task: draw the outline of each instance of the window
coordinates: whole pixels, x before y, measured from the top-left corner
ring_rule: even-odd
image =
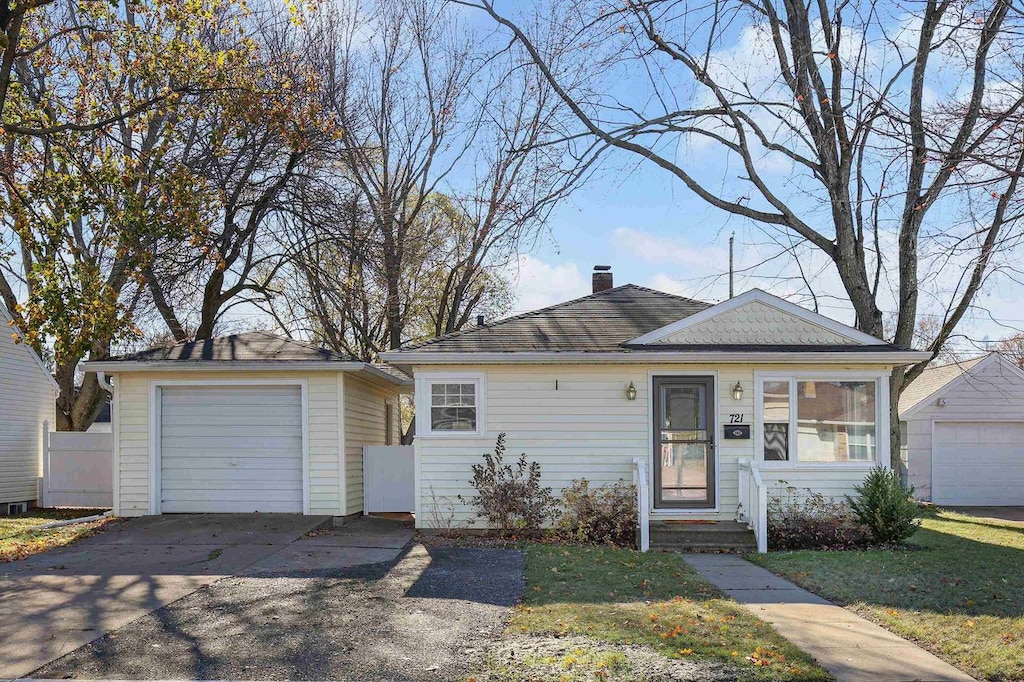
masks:
[[[478,432],[478,381],[430,381],[429,406],[430,432]]]
[[[878,381],[872,380],[851,380],[773,378],[760,381],[762,457],[764,461],[797,461],[807,463],[869,463],[877,460],[877,435],[876,431]]]
[[[789,381],[765,381],[763,385],[763,406],[762,413],[764,456],[764,461],[785,461],[789,459],[790,387]]]

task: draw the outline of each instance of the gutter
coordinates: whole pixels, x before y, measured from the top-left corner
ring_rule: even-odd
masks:
[[[721,351],[631,352],[467,352],[459,353],[403,351],[399,350],[382,353],[381,359],[392,364],[408,366],[422,365],[515,364],[642,364],[663,363],[800,364],[811,363],[834,364],[867,364],[910,365],[930,358],[932,353],[925,351],[837,351],[815,352],[772,351],[750,352]]]
[[[89,516],[51,522],[29,528],[27,531],[34,531],[62,527],[72,525],[97,521],[109,517],[113,515],[113,511],[111,510],[103,513]]]
[[[412,379],[402,379],[380,369],[369,363],[350,361],[288,361],[284,360],[256,361],[165,360],[137,361],[100,360],[84,362],[81,366],[83,371],[95,372],[99,375],[159,371],[186,372],[230,372],[249,371],[272,372],[276,371],[287,372],[318,371],[349,372],[363,372],[398,386],[412,386]]]

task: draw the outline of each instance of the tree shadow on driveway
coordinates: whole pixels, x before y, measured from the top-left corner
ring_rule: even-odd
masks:
[[[74,677],[136,679],[257,679],[418,680],[455,679],[469,672],[486,645],[501,635],[510,607],[518,601],[523,589],[523,558],[519,551],[470,548],[429,548],[412,544],[394,561],[330,571],[268,573],[223,579],[150,614],[36,671],[34,676],[49,678]]]

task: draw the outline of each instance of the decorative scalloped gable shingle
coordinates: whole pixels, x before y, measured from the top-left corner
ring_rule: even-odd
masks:
[[[843,335],[760,301],[753,301],[735,309],[724,311],[709,319],[666,336],[652,343],[652,345],[675,344],[744,344],[843,345],[857,343],[852,337]]]

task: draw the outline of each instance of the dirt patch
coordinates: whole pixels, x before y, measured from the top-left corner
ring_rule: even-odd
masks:
[[[706,681],[719,682],[738,679],[743,674],[737,667],[722,663],[681,659],[670,659],[648,647],[636,645],[608,644],[582,637],[514,636],[489,647],[486,661],[488,668],[476,678],[482,682],[552,681],[595,682],[644,680],[650,682]]]

